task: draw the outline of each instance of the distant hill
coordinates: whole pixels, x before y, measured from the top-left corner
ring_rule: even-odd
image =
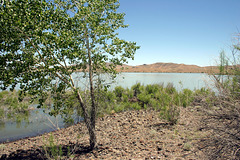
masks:
[[[164,73],[168,72],[175,73],[207,73],[212,72],[216,73],[218,70],[216,66],[212,66],[202,67],[195,65],[178,64],[174,63],[155,63],[153,64],[146,64],[135,66],[124,65],[117,68],[118,71],[125,72],[157,72]]]

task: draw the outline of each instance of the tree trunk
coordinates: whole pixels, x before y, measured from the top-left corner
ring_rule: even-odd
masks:
[[[81,107],[83,111],[84,117],[84,121],[87,127],[89,133],[90,139],[89,138],[90,145],[90,149],[92,150],[96,148],[97,147],[97,143],[95,129],[95,123],[92,123],[92,121],[86,109],[86,107],[83,102],[83,101],[79,92],[77,90],[77,97]]]
[[[89,115],[86,106],[83,102],[83,101],[79,92],[77,90],[77,97],[81,106],[81,107],[83,111],[84,116],[84,120],[88,130],[90,138],[89,140],[90,142],[90,149],[92,150],[96,148],[97,147],[97,143],[95,130],[96,118],[96,112],[95,99],[94,94],[93,81],[92,64],[91,51],[90,53],[89,40],[87,36],[86,39],[86,43],[88,51],[89,70],[89,74],[90,92],[91,102],[91,106],[90,117]]]
[[[95,98],[93,84],[93,76],[92,65],[91,50],[89,44],[89,40],[87,36],[87,44],[86,42],[88,51],[89,71],[89,78],[90,88],[91,104],[90,123],[91,121],[89,133],[90,137],[90,147],[91,149],[95,149],[97,146],[96,136],[95,132],[96,116],[96,111]]]
[[[93,150],[97,148],[97,142],[95,130],[95,125],[94,128],[92,126],[89,131],[90,140],[89,138],[90,142],[90,149]]]

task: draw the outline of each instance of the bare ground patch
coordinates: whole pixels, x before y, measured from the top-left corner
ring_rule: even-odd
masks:
[[[52,132],[57,144],[62,146],[63,153],[63,157],[70,153],[72,159],[84,159],[88,158],[93,159],[180,159],[206,159],[206,158],[200,149],[199,151],[198,143],[203,136],[206,136],[207,133],[199,130],[199,125],[202,115],[197,111],[197,107],[191,108],[181,108],[180,117],[178,124],[173,126],[160,119],[158,112],[152,110],[128,111],[110,115],[108,115],[98,119],[96,127],[98,142],[98,150],[90,151],[88,148],[89,141],[88,140],[89,137],[85,125],[81,123],[67,128]],[[24,139],[9,143],[1,144],[0,149],[0,156],[3,159],[46,159],[43,148],[44,144],[48,143],[46,140],[48,139],[51,133],[48,133],[40,136]]]

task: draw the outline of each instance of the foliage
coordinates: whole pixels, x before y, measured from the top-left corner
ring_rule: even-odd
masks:
[[[168,83],[165,89],[166,92],[170,94],[172,94],[176,92],[176,88],[174,87],[172,83]]]
[[[171,105],[167,105],[169,106],[164,106],[160,112],[160,117],[167,120],[171,125],[173,125],[177,123],[179,116],[180,110],[179,112],[179,107],[177,106]]]
[[[158,91],[160,90],[158,89],[161,89],[159,85],[155,84],[151,85],[147,85],[146,87],[146,90],[147,94],[153,94],[153,95]]]
[[[27,99],[25,99],[21,102],[18,101],[19,97],[17,92],[15,91],[12,92],[8,91],[3,91],[1,92],[0,93],[0,101],[1,105],[0,106],[0,119],[3,123],[7,120],[11,120],[16,121],[18,126],[19,126],[22,120],[24,120],[27,122],[28,122],[29,112],[29,103]]]
[[[205,151],[210,159],[240,159],[240,138],[240,130],[239,126],[240,122],[240,107],[239,103],[240,93],[240,83],[239,78],[240,74],[239,69],[240,43],[240,35],[239,32],[236,36],[237,43],[233,44],[232,50],[232,54],[228,57],[223,50],[220,54],[219,65],[219,75],[212,75],[215,83],[215,86],[218,92],[214,102],[210,99],[212,107],[208,105],[204,108],[207,117],[203,121],[203,126],[201,126],[203,129],[210,130],[212,134],[206,138],[202,140],[200,145],[206,148]]]
[[[64,155],[63,151],[63,147],[62,146],[57,143],[59,142],[54,142],[57,140],[55,140],[53,135],[51,133],[49,137],[46,141],[44,137],[43,138],[44,145],[43,147],[44,153],[44,157],[48,158],[46,159],[51,159],[58,160],[63,159],[63,155]],[[68,148],[67,155],[68,158],[70,155],[70,148]],[[66,158],[65,156],[64,159]]]
[[[141,92],[140,89],[141,84],[140,83],[136,83],[138,84],[133,85],[131,89],[133,90],[134,94],[134,96],[136,96]]]
[[[141,106],[144,106],[144,104],[148,104],[150,101],[152,95],[151,94],[147,94],[144,92],[139,94],[138,95],[137,97],[140,102],[139,102]]]
[[[40,0],[14,0],[10,1],[4,1],[0,8],[0,24],[1,28],[0,35],[0,71],[0,87],[5,90],[8,86],[12,90],[15,88],[16,84],[20,84],[20,97],[27,95],[25,94],[33,95],[33,99],[38,99],[39,107],[42,107],[44,103],[49,97],[53,98],[53,115],[64,113],[68,107],[73,105],[68,103],[64,96],[67,90],[71,90],[77,98],[79,106],[81,107],[85,122],[89,131],[90,137],[90,148],[96,148],[95,125],[96,109],[94,91],[95,86],[102,82],[97,78],[93,79],[101,73],[110,73],[114,78],[116,73],[115,67],[127,62],[128,57],[133,59],[135,51],[139,48],[136,43],[123,40],[118,38],[117,29],[128,27],[124,23],[124,14],[117,12],[119,5],[118,0],[104,0],[100,1],[94,0],[80,0],[82,1],[68,0],[64,1],[58,0],[54,1]],[[88,104],[83,99],[84,95],[80,93],[78,86],[74,83],[73,72],[80,71],[86,73],[80,78],[89,80],[89,94],[90,100]]]
[[[139,110],[143,108],[137,103],[132,103],[131,105],[131,109],[132,108],[135,110]]]
[[[183,149],[187,151],[191,151],[192,145],[189,143],[184,143]]]
[[[100,95],[96,94],[97,97],[102,97],[98,101],[99,106],[98,109],[98,115],[102,115],[104,113],[110,114],[124,111],[134,109],[138,110],[141,109],[153,108],[154,110],[159,111],[160,117],[167,120],[171,124],[176,124],[179,117],[179,107],[181,106],[186,107],[190,105],[195,99],[196,95],[204,94],[208,94],[208,90],[204,89],[194,91],[188,89],[184,89],[178,92],[172,84],[168,84],[165,88],[163,84],[158,84],[148,85],[144,86],[139,83],[137,83],[129,89],[128,88],[124,89],[125,88],[119,86],[115,87],[112,91],[97,92],[102,94]],[[134,92],[136,96],[134,96]],[[210,90],[209,93],[210,95]]]
[[[192,91],[188,89],[183,89],[182,93],[180,95],[181,98],[179,99],[181,99],[180,104],[181,106],[186,107],[190,105],[190,104],[194,99],[193,95],[193,91]]]
[[[4,118],[5,111],[4,113],[4,109],[0,108],[0,116],[1,120],[3,116]]]
[[[123,96],[124,89],[120,86],[116,86],[118,87],[115,87],[114,92],[116,96],[117,98],[118,96],[119,101]]]

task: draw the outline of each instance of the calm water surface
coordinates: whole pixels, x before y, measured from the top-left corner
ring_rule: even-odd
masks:
[[[69,126],[69,124],[65,124],[63,118],[59,115],[55,117],[43,112],[43,109],[37,109],[36,105],[31,107],[36,109],[31,111],[30,111],[29,115],[26,120],[22,120],[21,122],[18,122],[11,120],[6,121],[2,124],[0,120],[0,143],[3,142],[13,141],[19,139],[34,136],[36,136],[44,133],[53,131],[62,128]],[[75,113],[72,117],[75,123],[79,122],[83,120],[83,118],[82,118],[76,114]]]
[[[205,74],[195,73],[121,73],[116,79],[116,83],[111,85],[110,89],[112,89],[116,86],[121,86],[125,88],[129,88],[135,84],[140,83],[144,85],[151,84],[159,84],[164,83],[164,86],[171,82],[179,91],[182,89],[187,88],[192,90],[199,89],[203,87],[212,88],[212,81],[209,76]],[[55,117],[51,117],[47,114],[42,111],[42,109],[37,109],[38,114],[35,110],[31,112],[27,122],[24,121],[20,123],[9,121],[2,123],[0,121],[0,142],[11,141],[31,136],[35,136],[43,133],[55,130],[58,128],[62,128],[67,126],[63,123],[63,119],[59,116]],[[77,73],[73,76],[75,77],[75,81],[78,85],[83,86],[87,82],[82,81],[82,73]],[[79,122],[79,117],[75,116],[75,122]],[[107,76],[103,77],[108,80]]]
[[[139,82],[140,83],[145,85],[150,84],[156,84],[163,83],[166,85],[169,83],[171,83],[179,90],[187,88],[192,90],[199,89],[203,87],[212,88],[212,84],[213,84],[211,79],[207,74],[199,73],[121,73],[117,78],[117,82],[113,86],[119,85],[124,87],[125,88],[129,88],[133,85]]]

